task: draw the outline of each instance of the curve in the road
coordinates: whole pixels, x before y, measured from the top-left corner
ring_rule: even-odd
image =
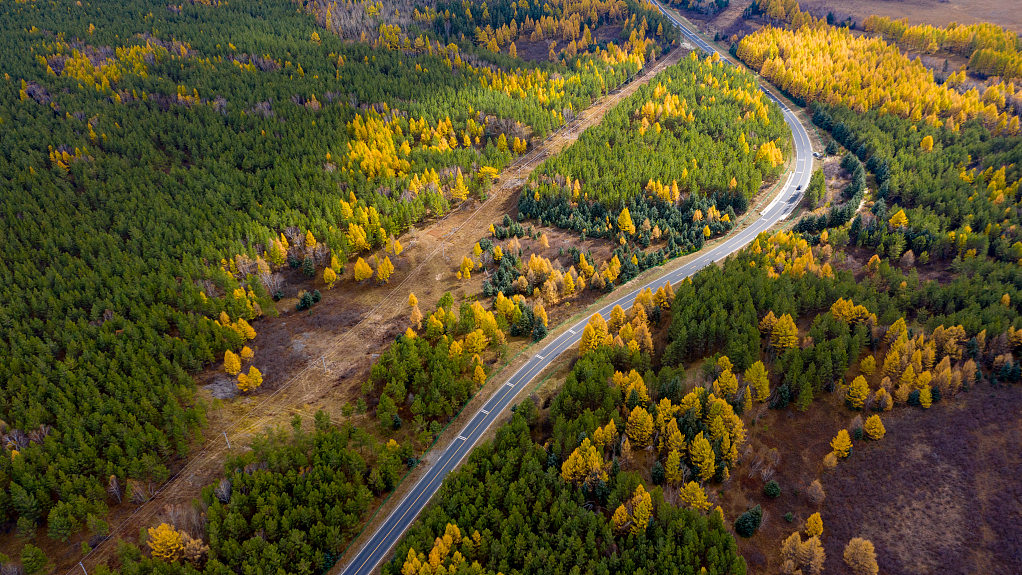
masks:
[[[417,482],[344,570],[342,575],[369,575],[385,558],[440,486],[445,476],[459,464],[518,393],[560,354],[576,347],[588,317],[562,333],[531,358],[479,410],[421,479]],[[678,269],[644,285],[606,305],[596,312],[607,318],[616,304],[629,309],[639,291],[649,288],[655,291],[669,281],[675,283],[724,258],[748,244],[761,233],[788,216],[796,207],[811,176],[811,143],[808,135],[796,116],[774,95],[764,90],[767,95],[778,104],[792,130],[797,159],[794,172],[776,198],[760,212],[760,217],[751,225]],[[713,48],[660,7],[661,11],[688,39],[705,52],[716,52]]]

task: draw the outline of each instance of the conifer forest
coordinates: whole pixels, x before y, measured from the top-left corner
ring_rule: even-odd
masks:
[[[1022,286],[1022,29],[988,0],[973,0],[967,22],[946,2],[805,2],[793,0],[196,0],[0,0],[0,574],[201,575],[850,574],[1022,574]]]

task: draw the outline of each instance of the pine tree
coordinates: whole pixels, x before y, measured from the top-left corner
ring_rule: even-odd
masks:
[[[760,332],[765,336],[771,336],[774,328],[778,320],[771,309],[760,322],[759,327]]]
[[[756,400],[760,402],[765,402],[769,395],[769,380],[767,371],[762,361],[756,361],[745,373],[745,379],[756,389]]]
[[[241,369],[241,363],[239,357],[235,353],[230,350],[226,350],[224,358],[224,368],[225,372],[233,376],[239,373]]]
[[[840,457],[844,458],[850,455],[852,444],[847,430],[841,429],[830,444],[835,454]]]
[[[821,516],[819,512],[816,512],[808,517],[806,527],[806,535],[809,537],[819,537],[823,532],[823,524]]]
[[[360,282],[369,278],[373,275],[373,271],[369,264],[365,262],[363,258],[359,257],[356,262],[354,270],[354,277],[355,281]]]
[[[327,289],[332,289],[338,278],[336,272],[328,267],[324,269],[323,276],[323,280],[326,285]]]
[[[486,380],[486,373],[481,365],[477,364],[474,369],[473,380],[478,388],[484,384]]]
[[[699,476],[702,481],[707,481],[715,475],[716,469],[716,461],[714,452],[708,440],[704,438],[703,433],[700,431],[693,439],[689,448],[689,456],[692,463],[697,467]]]
[[[631,411],[626,424],[626,432],[631,442],[638,447],[644,447],[649,445],[654,425],[652,416],[641,406],[637,406]]]
[[[771,344],[780,355],[787,349],[793,348],[798,345],[798,339],[797,328],[790,314],[784,314],[778,319],[771,332]]]
[[[857,537],[850,540],[844,550],[843,557],[847,565],[851,568],[855,575],[877,575],[879,571],[874,547],[871,541]]]
[[[865,433],[870,439],[879,440],[883,438],[886,432],[886,431],[879,416],[875,414],[867,418],[863,428]]]
[[[421,323],[423,315],[416,304],[412,309],[410,316],[410,322],[414,325],[416,329],[421,329]]]
[[[166,523],[162,523],[157,527],[148,529],[148,543],[153,557],[169,563],[179,559],[183,551],[183,547],[180,534],[170,525]]]
[[[849,387],[846,397],[846,401],[855,409],[861,409],[870,392],[869,387],[864,377],[860,375],[854,379]]]

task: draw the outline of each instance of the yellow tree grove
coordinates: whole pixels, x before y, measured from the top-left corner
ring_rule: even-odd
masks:
[[[246,393],[254,390],[261,386],[263,379],[261,372],[253,366],[250,366],[248,374],[238,374],[238,386],[239,390]]]

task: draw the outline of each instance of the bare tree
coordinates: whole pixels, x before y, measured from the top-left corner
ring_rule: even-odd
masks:
[[[107,491],[116,499],[119,504],[122,501],[120,485],[116,475],[111,475],[108,482]]]
[[[226,478],[222,479],[214,490],[214,494],[220,502],[226,505],[230,502],[232,491],[232,484],[230,480]]]

